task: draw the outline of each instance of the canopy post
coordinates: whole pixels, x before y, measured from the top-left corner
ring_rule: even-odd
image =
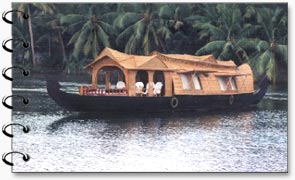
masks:
[[[149,84],[148,91],[148,96],[153,96],[153,89],[154,87],[153,86],[154,82],[153,81],[154,71],[148,71],[148,86]]]
[[[107,70],[106,73],[105,77],[105,81],[106,85],[105,84],[106,88],[106,89],[110,89],[111,88],[110,77],[110,72],[111,74],[110,70]]]
[[[97,83],[98,79],[97,77],[98,69],[93,69],[92,72],[92,88],[96,88],[97,87]]]

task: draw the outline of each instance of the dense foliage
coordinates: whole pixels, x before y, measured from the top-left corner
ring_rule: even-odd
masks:
[[[265,73],[271,81],[287,81],[288,59],[287,45],[288,41],[288,15],[287,4],[233,4],[229,3],[217,4],[202,4],[198,3],[186,4],[177,3],[172,4],[150,3],[118,3],[73,4],[27,3],[14,3],[13,8],[26,12],[30,15],[30,20],[23,20],[23,14],[19,13],[14,15],[13,36],[19,38],[25,38],[31,42],[31,50],[24,49],[20,44],[15,42],[12,47],[18,52],[13,54],[13,61],[37,70],[52,68],[58,69],[68,73],[78,73],[82,71],[84,66],[95,58],[106,46],[131,54],[142,54],[147,55],[154,51],[165,53],[192,54],[200,55],[207,54],[212,54],[217,58],[223,60],[234,60],[236,64],[248,63],[253,67],[256,78]]]

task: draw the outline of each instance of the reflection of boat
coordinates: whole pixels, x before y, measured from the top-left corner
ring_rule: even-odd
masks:
[[[170,55],[155,53],[150,56],[139,56],[129,55],[107,48],[95,59],[95,60],[85,67],[92,69],[92,86],[81,86],[80,90],[80,94],[67,93],[61,90],[60,84],[55,80],[47,80],[47,88],[49,96],[59,105],[69,110],[84,112],[88,111],[97,112],[150,112],[173,111],[193,111],[219,109],[231,109],[245,107],[257,104],[265,94],[267,86],[267,78],[263,77],[259,84],[259,89],[254,90],[253,74],[251,68],[246,63],[237,67],[232,61],[218,61],[212,56]]]

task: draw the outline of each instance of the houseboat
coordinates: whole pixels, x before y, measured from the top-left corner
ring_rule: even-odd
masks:
[[[85,70],[92,70],[92,84],[88,86],[81,86],[79,92],[75,94],[66,92],[62,90],[60,84],[55,80],[47,80],[47,88],[49,96],[59,105],[70,111],[89,112],[139,112],[188,111],[197,111],[221,109],[233,109],[247,107],[257,104],[263,97],[266,91],[268,82],[266,77],[262,78],[256,90],[254,88],[253,72],[248,64],[244,64],[237,66],[232,60],[224,61],[216,60],[213,55],[196,56],[184,54],[164,54],[157,52],[153,52],[148,56],[132,55],[123,53],[106,47],[91,63],[85,66]]]

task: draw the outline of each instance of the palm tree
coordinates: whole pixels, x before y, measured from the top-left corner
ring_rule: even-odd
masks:
[[[36,27],[43,32],[42,34],[38,35],[38,36],[35,43],[38,48],[39,43],[41,47],[45,44],[49,45],[48,46],[48,53],[47,53],[50,58],[54,54],[58,54],[52,52],[54,47],[57,47],[53,45],[58,45],[59,49],[61,50],[62,56],[62,63],[66,63],[65,62],[67,58],[65,46],[64,41],[62,35],[62,31],[64,28],[59,22],[56,16],[57,15],[39,15],[33,20],[40,25]],[[57,13],[59,9],[58,7],[60,6],[56,6],[56,11]]]
[[[284,9],[280,7],[272,8],[265,8],[267,7],[260,8],[256,8],[252,6],[248,6],[248,12],[253,12],[247,15],[251,16],[255,16],[260,27],[261,36],[253,39],[248,39],[246,43],[246,41],[241,41],[240,45],[249,51],[252,52],[249,58],[249,62],[252,67],[257,75],[266,74],[269,79],[275,83],[278,75],[278,67],[287,71],[288,57],[287,47],[288,31],[288,20],[286,12],[286,6]]]
[[[212,53],[216,57],[221,60],[230,59],[234,59],[239,64],[247,59],[247,55],[244,49],[238,46],[240,39],[245,36],[249,32],[250,26],[243,26],[241,19],[242,19],[242,14],[240,9],[237,4],[216,4],[218,5],[210,4],[206,4],[204,10],[206,15],[202,17],[198,17],[198,21],[196,21],[193,27],[199,30],[199,39],[207,38],[209,42],[206,44],[196,52],[196,55],[200,55]]]
[[[192,37],[197,36],[196,31],[192,27],[192,25],[199,21],[200,17],[204,17],[199,15],[200,9],[202,9],[202,4],[194,4],[184,3],[182,4],[178,3],[176,4],[168,4],[161,6],[159,12],[159,16],[166,21],[168,25],[167,27],[170,31],[169,37],[165,41],[165,45],[168,53],[178,53],[191,54],[195,53],[195,47],[200,47],[201,42],[197,39]]]
[[[162,4],[133,4],[132,7],[121,7],[120,11],[120,15],[115,19],[114,24],[118,32],[118,35],[116,39],[116,44],[120,47],[125,47],[124,50],[127,53],[141,53],[146,55],[150,54],[151,51],[156,50],[167,52],[166,48],[165,41],[170,38],[171,32],[169,26],[170,21],[163,17],[168,14],[169,8],[165,8]]]
[[[109,39],[109,35],[113,35],[114,31],[112,26],[106,22],[104,22],[103,16],[98,16],[95,11],[95,6],[91,5],[89,9],[89,13],[85,15],[83,14],[72,14],[60,15],[59,18],[60,24],[65,26],[64,33],[68,33],[71,34],[71,38],[67,44],[70,45],[74,45],[73,55],[76,59],[82,52],[86,56],[91,56],[91,58],[96,57],[99,52],[105,47],[110,47],[111,45]]]
[[[21,3],[16,5],[19,7],[17,9],[20,11],[25,12],[29,15],[28,22],[28,26],[30,37],[30,41],[32,56],[32,62],[34,67],[36,65],[35,50],[34,36],[32,18],[33,16],[31,15],[39,13],[44,14],[44,13],[53,14],[54,12],[54,5],[51,4],[51,5],[44,3]],[[21,22],[23,23],[22,13],[18,13],[18,16]],[[39,12],[34,12],[37,11]]]

